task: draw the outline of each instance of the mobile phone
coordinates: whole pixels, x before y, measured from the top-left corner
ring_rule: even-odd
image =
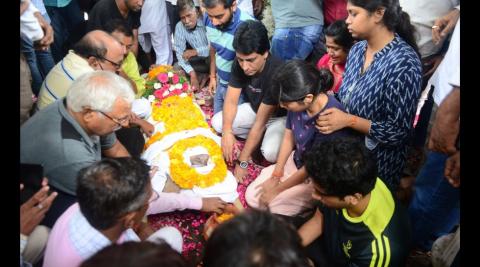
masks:
[[[20,163],[20,181],[24,186],[23,190],[20,191],[20,203],[22,204],[29,200],[30,198],[42,188],[43,172],[43,166],[38,164],[34,164]]]

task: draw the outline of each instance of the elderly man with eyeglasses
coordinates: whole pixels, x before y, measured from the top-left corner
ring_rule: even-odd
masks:
[[[49,72],[41,87],[37,104],[37,110],[41,110],[59,99],[66,96],[68,90],[72,83],[81,75],[85,73],[101,70],[119,73],[126,53],[126,46],[122,44],[114,37],[106,32],[99,30],[95,30],[86,34],[60,62]],[[124,123],[124,128],[117,132],[116,134],[120,141],[132,156],[139,156],[143,148],[145,140],[143,136],[142,132],[149,136],[153,133],[154,126],[132,113],[128,119],[129,123]],[[133,127],[128,125],[138,126],[141,128]],[[132,92],[135,92],[132,86]]]
[[[134,99],[134,95],[130,84],[123,78],[113,73],[105,71],[95,71],[83,75],[74,80],[65,97],[38,112],[20,127],[20,162],[25,163],[42,164],[44,169],[44,176],[48,177],[50,186],[59,194],[46,216],[42,224],[51,227],[61,213],[76,201],[77,174],[79,170],[100,160],[104,157],[125,157],[130,155],[123,145],[118,141],[114,132],[124,126],[128,126],[131,112],[131,104]]]
[[[66,96],[68,89],[74,80],[84,73],[100,70],[115,72],[119,69],[123,61],[125,49],[116,39],[104,31],[96,30],[88,33],[77,43],[74,46],[64,58],[48,73],[40,89],[37,105],[37,110],[43,109],[58,99]]]

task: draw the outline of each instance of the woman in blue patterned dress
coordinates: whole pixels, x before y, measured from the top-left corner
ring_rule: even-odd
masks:
[[[365,134],[365,145],[375,153],[377,159],[378,175],[394,192],[397,188],[406,158],[407,142],[411,134],[416,105],[419,96],[421,83],[421,64],[418,54],[418,50],[413,34],[413,27],[407,14],[402,11],[397,0],[349,0],[347,5],[348,17],[346,21],[349,30],[354,38],[362,40],[355,44],[351,49],[348,56],[342,85],[339,90],[338,97],[344,105],[347,113],[334,108],[323,111],[317,120],[317,128],[323,133],[327,134],[348,127]]]

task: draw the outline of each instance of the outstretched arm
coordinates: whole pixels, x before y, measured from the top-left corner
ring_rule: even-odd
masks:
[[[116,139],[114,145],[110,148],[102,151],[104,155],[104,156],[113,158],[120,157],[130,157],[130,155],[129,153],[123,145],[117,140]]]
[[[303,246],[307,246],[319,237],[320,237],[323,231],[323,214],[317,209],[313,217],[304,224],[302,225],[298,231],[299,234],[301,238]]]
[[[232,130],[232,126],[237,112],[237,106],[240,96],[241,92],[241,88],[236,88],[228,86],[226,94],[225,99],[222,116],[223,121],[222,124],[222,137],[221,141],[223,154],[227,162],[230,163],[233,161],[233,146],[236,141],[235,137]]]
[[[451,155],[456,151],[455,143],[459,132],[460,119],[460,90],[458,87],[454,87],[448,96],[443,100],[438,109],[436,115],[434,124],[432,128],[428,145],[431,150]]]
[[[266,129],[266,125],[268,120],[276,109],[276,106],[267,104],[261,103],[257,112],[254,123],[251,129],[248,134],[245,145],[239,156],[238,161],[247,161],[251,159],[251,155],[260,142],[264,133]],[[236,164],[234,172],[237,181],[242,182],[244,177],[247,173],[245,169],[240,168],[239,164]]]

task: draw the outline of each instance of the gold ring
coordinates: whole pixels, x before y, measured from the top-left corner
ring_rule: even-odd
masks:
[[[437,25],[433,25],[432,28],[433,29],[439,28],[439,26]]]

